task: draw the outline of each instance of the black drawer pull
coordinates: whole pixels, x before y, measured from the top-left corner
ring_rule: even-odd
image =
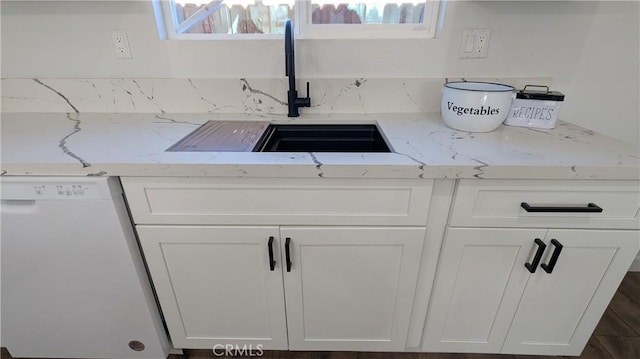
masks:
[[[285,243],[285,250],[286,262],[286,266],[287,272],[290,272],[291,271],[292,261],[291,263],[290,248],[290,243],[291,239],[288,237],[287,236]]]
[[[539,246],[534,257],[533,261],[530,263],[525,263],[525,268],[531,273],[535,273],[536,270],[539,264],[543,254],[546,248],[546,244],[541,240],[537,237],[534,241],[535,244]]]
[[[273,250],[273,245],[274,237],[272,236],[270,236],[268,242],[269,263],[270,267],[270,271],[274,271],[275,270],[276,262],[274,259]]]
[[[594,203],[588,203],[587,206],[570,207],[558,206],[532,206],[525,202],[522,202],[520,206],[528,212],[569,212],[592,213],[599,213],[603,211],[603,209]]]
[[[549,261],[547,264],[541,264],[541,268],[546,272],[550,274],[553,270],[555,266],[561,252],[563,248],[563,245],[559,243],[556,239],[551,239],[550,243],[555,246],[555,248]]]

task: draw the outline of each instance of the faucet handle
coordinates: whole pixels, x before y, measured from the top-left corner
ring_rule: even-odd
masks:
[[[308,81],[307,80],[306,87],[306,94],[305,103],[305,107],[310,107],[310,85]]]
[[[293,94],[289,91],[290,96],[293,96],[293,102],[296,113],[298,107],[311,107],[311,101],[309,95],[309,82],[307,82],[307,96],[305,97],[297,97],[297,92]],[[296,116],[291,116],[291,115],[288,117],[298,117]],[[290,105],[291,107],[291,103],[290,101]]]
[[[304,100],[305,100],[304,105],[306,107],[310,107],[310,85],[308,81],[306,83],[306,96]]]

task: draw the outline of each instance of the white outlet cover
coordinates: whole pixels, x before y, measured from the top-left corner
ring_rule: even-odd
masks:
[[[129,45],[127,35],[125,30],[112,30],[112,42],[114,51],[116,58],[121,59],[131,59],[132,57],[131,51]]]
[[[476,28],[474,29],[465,29],[462,36],[460,49],[459,58],[463,59],[468,58],[483,58],[487,57],[488,49],[490,41],[491,29],[485,28]]]

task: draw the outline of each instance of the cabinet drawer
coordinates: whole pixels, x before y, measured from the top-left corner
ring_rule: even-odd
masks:
[[[146,178],[129,177],[121,179],[135,223],[140,224],[304,224],[425,225],[433,181],[427,180],[371,180],[333,179],[304,180],[286,179],[222,179],[200,178]]]
[[[529,227],[608,228],[640,228],[638,213],[640,206],[639,182],[635,181],[572,181],[550,180],[460,180],[455,195],[450,221],[451,226]],[[530,206],[529,211],[523,208],[523,202]]]

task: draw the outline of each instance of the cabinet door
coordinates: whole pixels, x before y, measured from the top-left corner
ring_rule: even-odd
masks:
[[[499,353],[506,337],[512,319],[529,276],[524,265],[533,255],[537,248],[534,242],[535,238],[544,239],[545,229],[490,229],[468,228],[448,228],[446,235],[430,306],[423,342],[423,351]]]
[[[504,353],[564,355],[579,355],[585,345],[634,258],[638,250],[640,240],[637,231],[577,230],[550,230],[547,235],[547,244],[554,238],[564,246],[551,274],[540,268],[529,280],[523,295],[503,349]],[[542,263],[547,263],[554,249],[554,245],[549,245]]]
[[[347,350],[370,351],[402,351],[405,346],[425,232],[425,228],[368,228],[342,227],[338,228],[284,227],[281,231],[283,256],[287,256],[286,239],[290,238],[289,250],[292,268],[284,273],[290,350]]]
[[[137,230],[174,346],[178,348],[211,348],[219,344],[262,345],[264,349],[287,349],[286,324],[281,266],[282,262],[278,255],[279,232],[277,227],[206,227],[184,226],[137,226]],[[268,244],[270,236],[274,238],[273,253],[276,264],[274,270],[270,269]]]

